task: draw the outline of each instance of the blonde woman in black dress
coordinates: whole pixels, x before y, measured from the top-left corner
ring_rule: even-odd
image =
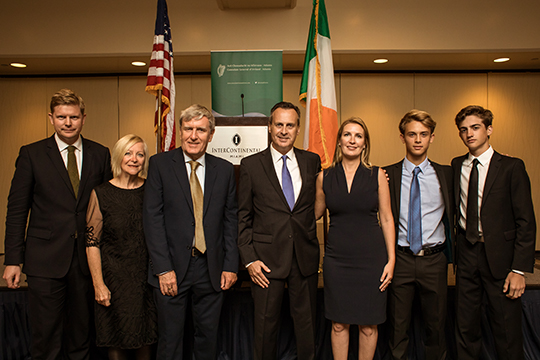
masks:
[[[113,148],[111,165],[114,178],[108,182],[96,187],[91,194],[87,217],[87,257],[94,287],[96,304],[95,308],[96,340],[97,346],[108,347],[109,360],[122,360],[128,358],[129,350],[134,351],[137,360],[151,360],[151,344],[157,342],[157,315],[150,287],[147,282],[148,256],[142,224],[142,207],[146,172],[148,168],[148,149],[143,139],[135,135],[126,135],[117,142]]]
[[[317,187],[315,211],[318,219],[328,207],[330,215],[330,224],[323,266],[325,310],[325,316],[332,321],[331,341],[334,360],[343,360],[348,358],[350,324],[359,325],[359,360],[372,359],[376,349],[378,333],[377,325],[383,323],[386,318],[386,290],[392,279],[395,261],[395,230],[391,208],[389,187],[384,172],[369,163],[370,141],[367,127],[360,118],[350,118],[343,123],[339,129],[333,163],[331,167],[320,173],[317,180]]]

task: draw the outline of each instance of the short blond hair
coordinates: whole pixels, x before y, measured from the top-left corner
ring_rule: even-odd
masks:
[[[139,176],[145,178],[147,174],[148,168],[148,149],[147,145],[143,139],[137,135],[132,134],[128,134],[118,140],[114,146],[112,150],[111,159],[111,166],[113,174],[113,177],[118,177],[122,174],[121,164],[124,156],[127,151],[134,145],[138,143],[142,143],[144,150],[144,161],[141,172],[140,171]]]
[[[405,134],[406,126],[410,123],[414,121],[420,122],[421,124],[430,129],[430,133],[433,134],[435,130],[436,126],[436,122],[432,118],[430,114],[426,112],[421,110],[413,109],[404,115],[400,122],[399,127],[400,133],[404,135]]]
[[[82,115],[86,114],[85,113],[85,104],[82,98],[69,89],[61,89],[53,95],[51,99],[50,106],[51,113],[53,113],[56,106],[66,105],[70,105],[79,106]]]

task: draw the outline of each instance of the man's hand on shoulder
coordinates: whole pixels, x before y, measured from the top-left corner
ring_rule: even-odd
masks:
[[[524,294],[526,284],[524,275],[519,274],[514,272],[510,272],[507,276],[504,284],[503,291],[509,299],[516,299],[522,296],[523,292]]]
[[[268,273],[272,271],[261,261],[257,260],[250,264],[247,269],[252,281],[263,288],[267,288],[269,284],[269,280],[266,277],[264,272]]]
[[[8,288],[14,289],[18,289],[20,286],[21,271],[21,267],[18,265],[7,265],[4,271],[3,278],[7,283]]]
[[[224,290],[228,290],[231,286],[235,284],[237,280],[237,274],[233,272],[223,271],[221,275],[221,289]]]

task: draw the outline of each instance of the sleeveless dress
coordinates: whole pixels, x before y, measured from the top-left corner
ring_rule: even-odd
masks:
[[[111,292],[111,304],[108,308],[95,302],[96,343],[98,346],[134,349],[157,342],[157,313],[153,298],[151,287],[147,282],[148,254],[144,235],[142,219],[142,209],[144,190],[144,185],[135,189],[121,189],[107,182],[94,189],[98,199],[92,195],[88,211],[87,246],[99,246],[101,253],[102,271],[105,284]]]
[[[383,323],[386,319],[386,293],[379,290],[381,276],[387,261],[387,253],[382,231],[378,222],[378,168],[367,169],[361,165],[357,169],[349,194],[344,170],[341,164],[324,171],[323,186],[327,207],[330,214],[330,224],[323,266],[325,313],[326,318],[339,323],[365,325],[374,325]]]

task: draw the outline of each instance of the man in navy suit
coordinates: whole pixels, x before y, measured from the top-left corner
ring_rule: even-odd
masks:
[[[440,165],[428,159],[428,149],[434,139],[436,123],[427,112],[419,110],[410,110],[399,123],[400,137],[406,148],[406,155],[404,160],[384,168],[389,176],[392,210],[395,221],[397,238],[396,261],[393,281],[389,288],[388,311],[390,348],[393,359],[408,359],[409,342],[408,331],[411,323],[413,302],[417,293],[420,301],[426,337],[424,347],[425,359],[431,360],[446,359],[445,324],[447,313],[447,272],[448,262],[452,260],[454,210],[454,202],[452,182],[452,168],[447,165]],[[413,242],[413,217],[411,209],[412,186],[416,167],[419,188],[420,228],[419,246],[415,249]]]
[[[212,139],[215,128],[215,119],[208,109],[200,105],[192,105],[183,111],[179,119],[182,147],[171,151],[155,155],[150,160],[143,210],[143,221],[150,258],[149,283],[155,287],[154,291],[158,314],[158,325],[159,337],[157,359],[183,359],[184,326],[188,302],[190,297],[195,330],[194,353],[196,359],[216,359],[217,333],[223,298],[223,290],[227,290],[236,282],[238,269],[236,184],[233,165],[227,161],[206,153],[207,145]]]
[[[315,197],[315,180],[321,166],[319,156],[310,152],[294,148],[294,142],[299,132],[300,120],[300,110],[293,103],[281,102],[272,107],[269,126],[272,143],[266,150],[243,159],[240,168],[239,193],[239,231],[238,244],[242,262],[246,266],[252,281],[251,286],[255,312],[254,359],[276,360],[277,339],[284,289],[287,284],[297,346],[297,355],[299,360],[315,359],[315,319],[319,244],[317,239],[314,209]],[[290,198],[286,195],[289,190]]]
[[[5,270],[3,276],[10,288],[19,288],[21,270],[27,274],[29,302],[29,317],[32,335],[31,354],[33,359],[89,359],[90,333],[90,279],[86,256],[85,237],[86,215],[90,194],[93,188],[111,178],[110,157],[108,149],[97,143],[83,138],[80,134],[85,120],[85,105],[82,99],[70,90],[64,89],[56,93],[51,99],[49,118],[55,130],[55,134],[49,138],[21,147],[8,199],[5,242]]]
[[[452,159],[454,175],[455,201],[457,208],[457,246],[456,303],[457,331],[456,340],[459,360],[478,359],[481,351],[481,307],[486,294],[488,314],[499,359],[523,359],[522,308],[520,298],[525,289],[524,271],[533,273],[536,235],[536,225],[529,178],[522,160],[501,155],[490,146],[489,140],[493,130],[492,125],[493,115],[491,111],[480,106],[472,105],[464,108],[456,115],[455,122],[459,130],[460,137],[469,150],[468,154]]]

